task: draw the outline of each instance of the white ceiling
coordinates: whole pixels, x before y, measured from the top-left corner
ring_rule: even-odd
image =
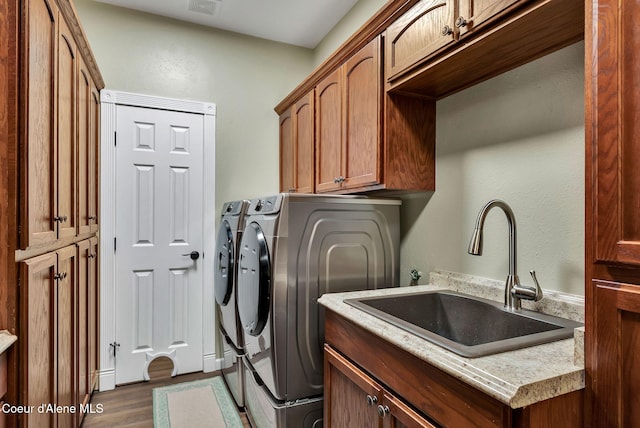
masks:
[[[137,10],[230,31],[313,49],[335,25],[351,8],[358,0],[94,0],[100,2]]]

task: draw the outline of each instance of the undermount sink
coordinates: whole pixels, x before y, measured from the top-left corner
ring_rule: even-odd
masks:
[[[385,321],[464,357],[479,357],[573,337],[574,328],[584,325],[574,321],[523,309],[509,311],[500,303],[451,291],[433,291],[429,292],[351,299],[345,299],[344,302]]]

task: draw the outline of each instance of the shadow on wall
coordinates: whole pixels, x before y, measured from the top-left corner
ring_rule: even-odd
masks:
[[[558,131],[584,125],[584,105],[576,104],[584,99],[584,43],[580,42],[573,45],[441,100],[437,104],[437,115],[436,144],[437,155],[447,155],[487,146],[526,140],[531,137],[546,134],[553,134]],[[566,108],[568,99],[573,108]],[[558,100],[560,95],[564,100]]]

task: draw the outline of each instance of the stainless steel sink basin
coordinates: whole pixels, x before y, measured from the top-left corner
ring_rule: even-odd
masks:
[[[346,299],[345,302],[353,306],[409,332],[465,357],[479,357],[573,337],[574,328],[583,325],[574,321],[527,310],[509,311],[500,303],[451,291],[434,291],[430,292],[352,299]]]

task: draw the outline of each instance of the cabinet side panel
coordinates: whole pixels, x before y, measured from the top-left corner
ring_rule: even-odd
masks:
[[[288,192],[295,188],[294,175],[294,159],[293,132],[292,109],[289,109],[280,116],[279,127],[280,134],[279,138],[280,142],[280,192]]]

